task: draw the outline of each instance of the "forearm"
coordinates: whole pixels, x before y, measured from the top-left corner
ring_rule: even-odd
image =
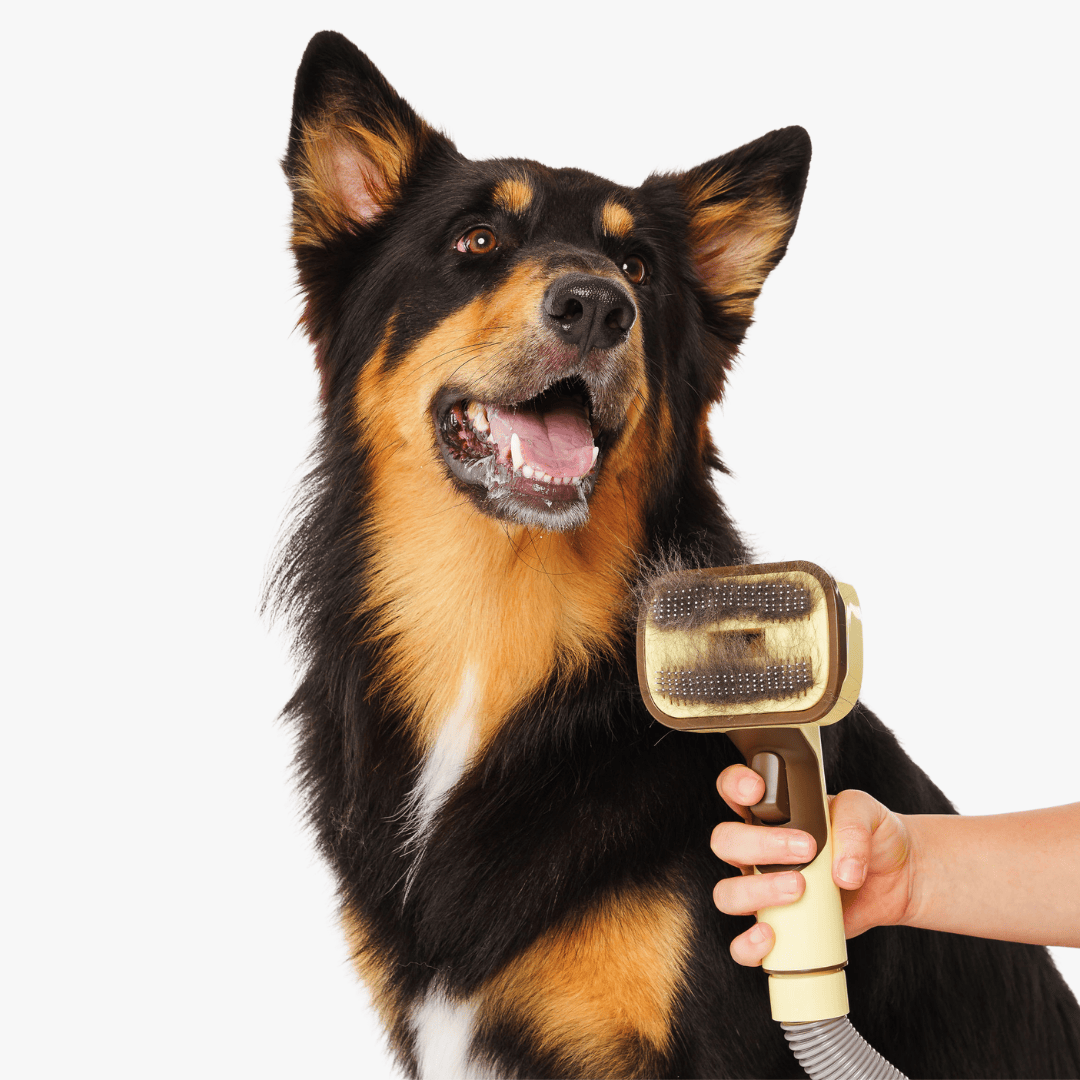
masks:
[[[1036,944],[1080,946],[1080,802],[1064,806],[986,817],[939,815],[904,815],[911,838],[914,886],[904,923],[929,929]]]

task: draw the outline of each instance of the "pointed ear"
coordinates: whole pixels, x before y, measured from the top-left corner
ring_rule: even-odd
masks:
[[[751,320],[754,302],[769,271],[781,260],[796,224],[812,152],[809,137],[803,128],[795,126],[776,130],[755,141],[679,176],[678,182],[690,214],[689,235],[693,263],[703,287],[726,314]]]
[[[311,39],[297,72],[289,146],[283,165],[294,194],[294,246],[321,245],[353,227],[371,223],[393,205],[420,159],[433,150],[455,151],[451,142],[428,126],[393,89],[365,55],[339,33],[321,32]]]

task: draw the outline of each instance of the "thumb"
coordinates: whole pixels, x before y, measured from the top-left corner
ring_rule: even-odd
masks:
[[[842,889],[852,890],[860,887],[865,881],[871,854],[874,833],[886,815],[886,808],[866,792],[850,789],[841,792],[833,798],[831,808],[834,847],[832,872],[834,881]]]

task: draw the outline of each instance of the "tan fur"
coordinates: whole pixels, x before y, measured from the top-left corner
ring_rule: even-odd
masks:
[[[302,139],[304,168],[293,181],[295,194],[292,243],[297,246],[325,243],[347,229],[350,223],[369,220],[388,207],[399,190],[405,174],[418,149],[407,134],[391,122],[365,127],[348,120],[345,114],[331,110],[318,123],[304,123]]]
[[[634,226],[634,219],[629,210],[614,200],[608,200],[601,209],[601,224],[604,231],[610,236],[617,239],[624,239],[630,235]]]
[[[593,1077],[645,1077],[653,1075],[658,1058],[670,1048],[675,997],[689,953],[692,932],[691,919],[673,889],[638,887],[609,898],[544,933],[478,990],[466,1003],[477,1009],[477,1032],[502,1024],[527,1031],[542,1052],[555,1054],[566,1072]],[[387,965],[372,949],[363,919],[350,909],[344,909],[342,922],[355,970],[370,992],[374,1006],[388,1032],[396,1032],[405,1018],[404,1003],[393,990]]]
[[[502,181],[495,187],[492,197],[493,203],[510,213],[521,215],[525,213],[532,203],[534,196],[534,191],[532,187],[527,181],[517,178],[509,178]]]
[[[690,247],[703,282],[712,294],[728,298],[727,308],[734,314],[751,317],[754,302],[772,266],[772,258],[792,224],[791,215],[778,204],[766,199],[742,199],[709,204],[724,193],[728,179],[721,177],[705,183],[694,184],[685,192],[692,214],[689,231]]]
[[[539,339],[534,316],[550,278],[526,264],[495,292],[480,296],[441,323],[387,372],[381,351],[364,367],[353,402],[358,439],[371,450],[372,485],[364,540],[371,570],[369,603],[390,657],[372,692],[392,694],[411,711],[420,747],[429,749],[460,694],[462,672],[474,670],[480,749],[512,708],[556,672],[566,675],[589,666],[590,652],[608,650],[626,602],[625,579],[642,545],[643,493],[649,486],[648,467],[656,452],[649,430],[635,437],[648,397],[639,324],[624,344],[636,391],[630,402],[623,436],[607,455],[591,505],[590,526],[574,534],[551,533],[498,521],[481,513],[451,484],[436,445],[430,405],[439,388],[454,381],[482,400],[501,400],[516,368],[535,363]]]
[[[387,1031],[392,1031],[402,1008],[397,996],[392,990],[389,970],[384,960],[369,943],[369,934],[363,918],[351,908],[345,908],[342,913],[342,926],[350,951],[350,958],[356,971],[371,993],[372,1002]]]
[[[559,1065],[575,1075],[595,1077],[636,1077],[653,1075],[658,1057],[670,1047],[672,1013],[676,989],[681,983],[691,935],[691,920],[671,890],[638,888],[609,899],[574,920],[546,932],[484,987],[480,994],[479,1027],[505,1022],[528,1030],[542,1051],[559,1054]]]

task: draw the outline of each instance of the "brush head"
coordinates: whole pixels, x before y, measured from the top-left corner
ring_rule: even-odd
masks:
[[[836,722],[854,705],[861,681],[861,627],[855,590],[837,582],[821,568],[806,561],[668,572],[650,581],[639,612],[637,645],[639,684],[650,713],[668,727],[694,731],[723,731],[747,727]]]

